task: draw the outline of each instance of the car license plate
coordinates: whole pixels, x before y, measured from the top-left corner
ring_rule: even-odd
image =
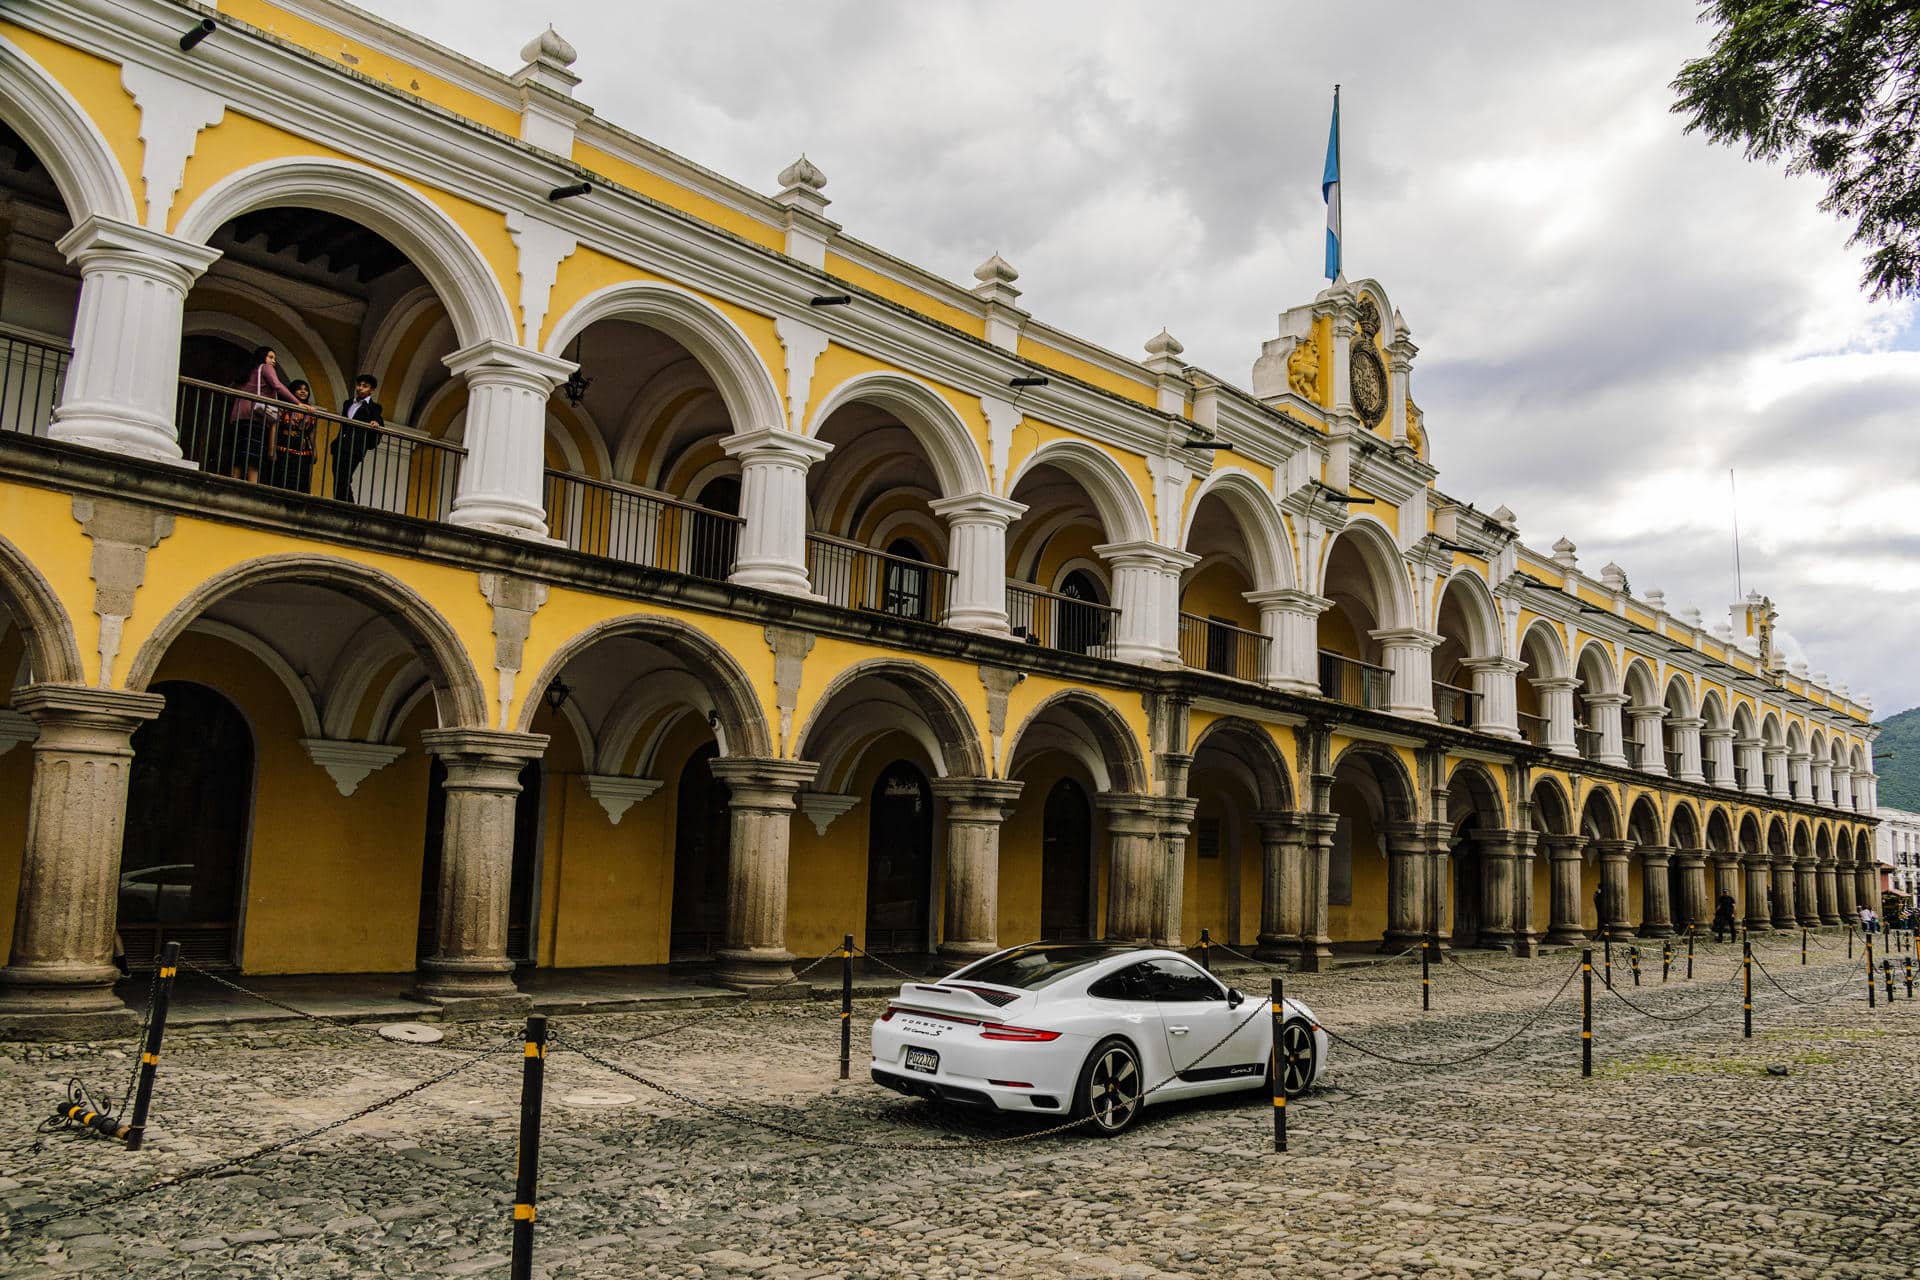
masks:
[[[910,1046],[906,1051],[904,1064],[907,1069],[927,1073],[937,1073],[939,1064],[939,1056],[936,1051]]]

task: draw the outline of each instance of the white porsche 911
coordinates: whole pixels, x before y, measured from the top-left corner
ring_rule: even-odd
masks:
[[[913,1096],[1020,1112],[1086,1119],[1088,1129],[1104,1137],[1131,1127],[1144,1105],[1180,1098],[1268,1087],[1273,1024],[1271,999],[1252,999],[1226,986],[1178,952],[1116,944],[1043,942],[1002,950],[937,981],[907,983],[872,1027],[871,1076],[876,1083]],[[1278,1065],[1286,1095],[1295,1097],[1316,1083],[1327,1062],[1328,1040],[1310,1009],[1289,997],[1285,1009]]]

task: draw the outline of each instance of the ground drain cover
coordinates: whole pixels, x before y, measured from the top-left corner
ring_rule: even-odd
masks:
[[[404,1022],[380,1026],[379,1033],[382,1037],[395,1042],[410,1044],[431,1044],[440,1042],[444,1037],[444,1031],[422,1023]]]
[[[637,1101],[637,1095],[610,1091],[588,1090],[567,1095],[560,1100],[565,1105],[579,1107],[613,1107],[631,1104]]]

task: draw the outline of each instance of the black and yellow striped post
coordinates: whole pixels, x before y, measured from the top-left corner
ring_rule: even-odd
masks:
[[[1662,980],[1663,984],[1668,982],[1672,965],[1672,945],[1670,939],[1663,939],[1662,946]]]
[[[1863,931],[1863,935],[1868,1001],[1870,1009],[1876,1007],[1875,972],[1872,935]]]
[[[1612,973],[1611,938],[1609,933],[1603,933],[1603,983],[1608,989],[1612,989]]]
[[[1850,961],[1854,956],[1853,936],[1853,928],[1849,924],[1846,929],[1847,947],[1847,957]]]
[[[1906,996],[1910,1001],[1913,997],[1913,963],[1911,955],[1903,955],[1902,960],[1904,972],[1904,980],[1906,992]]]
[[[177,973],[180,945],[176,940],[163,945],[141,1057],[135,1096],[124,1137],[129,1151],[137,1151],[142,1145],[172,992]]]
[[[850,1078],[851,1042],[851,1026],[853,991],[853,934],[844,935],[842,953],[843,962],[840,1019],[840,1046],[839,1079],[846,1080]]]
[[[1687,937],[1687,966],[1686,979],[1690,981],[1694,978],[1695,934],[1690,930]]]
[[[1582,1063],[1581,1073],[1584,1078],[1590,1077],[1592,1072],[1592,949],[1588,947],[1582,951],[1582,1007],[1581,1011]]]
[[[1808,930],[1804,926],[1801,931],[1802,935],[1800,945],[1800,963],[1802,967],[1807,966],[1808,960]]]
[[[1743,940],[1743,1037],[1750,1039],[1752,1035],[1752,956],[1750,940]]]
[[[1199,959],[1201,967],[1211,973],[1210,951],[1211,943],[1209,928],[1203,927],[1200,932],[1199,947]]]
[[[1287,1152],[1287,1132],[1285,1080],[1285,1066],[1282,1060],[1284,1013],[1283,978],[1273,977],[1270,983],[1271,1013],[1271,1039],[1270,1062],[1274,1122],[1273,1137],[1275,1153]]]
[[[538,1160],[544,1083],[544,1063],[547,1046],[547,1019],[541,1015],[529,1015],[526,1023],[518,1153],[516,1164],[516,1184],[513,1208],[513,1237],[510,1274],[512,1280],[531,1280],[534,1223],[536,1214]]]
[[[1640,960],[1640,953],[1637,944],[1629,947],[1629,962],[1634,985],[1637,989],[1641,985]]]
[[[1894,999],[1894,991],[1891,958],[1882,958],[1882,969],[1885,985],[1885,991],[1887,1002],[1890,1006]]]
[[[1421,952],[1421,975],[1422,1003],[1423,1011],[1430,1010],[1430,971],[1432,948],[1430,940],[1424,939],[1420,942]]]

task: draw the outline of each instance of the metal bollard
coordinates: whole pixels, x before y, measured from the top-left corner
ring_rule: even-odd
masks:
[[[1803,968],[1808,964],[1808,930],[1803,927],[1802,932],[1800,951],[1800,963]]]
[[[1904,972],[1905,994],[1910,1001],[1913,997],[1913,964],[1911,955],[1903,955],[1902,959]]]
[[[531,1280],[534,1221],[536,1214],[537,1176],[544,1080],[544,1063],[547,1045],[547,1019],[541,1015],[530,1015],[526,1021],[519,1140],[516,1165],[516,1184],[513,1211],[513,1236],[510,1274],[512,1280]]]
[[[850,1078],[851,1038],[851,1025],[853,990],[853,934],[844,935],[842,954],[843,960],[842,975],[839,1079],[846,1080]]]
[[[1582,1010],[1581,1015],[1582,1037],[1582,1078],[1590,1077],[1592,1069],[1592,949],[1588,947],[1582,950]]]
[[[1894,998],[1893,978],[1891,960],[1883,957],[1882,964],[1882,970],[1884,978],[1886,999],[1890,1006]]]
[[[1270,1069],[1272,1081],[1274,1126],[1273,1139],[1275,1153],[1286,1153],[1287,1147],[1286,1098],[1285,1094],[1284,1069],[1280,1056],[1283,1037],[1284,1011],[1283,979],[1275,976],[1271,980],[1270,989],[1272,1026],[1271,1031]]]
[[[1612,989],[1612,971],[1611,942],[1610,935],[1603,935],[1604,952],[1603,959],[1604,964],[1603,983],[1608,989]]]
[[[177,974],[180,946],[177,941],[170,941],[163,946],[142,1056],[134,1102],[125,1137],[128,1150],[137,1152],[143,1143],[162,1040],[169,1011],[171,994]]]
[[[1422,1005],[1423,1011],[1430,1010],[1430,970],[1431,948],[1428,940],[1423,940],[1421,944],[1422,996]]]
[[[1847,946],[1847,957],[1850,961],[1854,955],[1853,938],[1853,929],[1849,925],[1846,930]]]
[[[1634,985],[1637,989],[1640,985],[1640,954],[1637,944],[1629,947],[1629,962]]]
[[[1672,947],[1670,939],[1664,939],[1662,945],[1662,980],[1663,984],[1667,983],[1672,965]]]
[[[1208,972],[1211,973],[1210,952],[1211,942],[1209,929],[1202,927],[1200,934],[1199,946],[1201,967]]]
[[[1690,930],[1687,940],[1687,967],[1686,977],[1690,982],[1694,976],[1695,938]]]
[[[1752,954],[1750,941],[1743,941],[1743,1037],[1750,1039],[1752,1035]]]
[[[1870,1009],[1876,1007],[1875,969],[1874,965],[1872,935],[1863,932],[1868,1001]]]

